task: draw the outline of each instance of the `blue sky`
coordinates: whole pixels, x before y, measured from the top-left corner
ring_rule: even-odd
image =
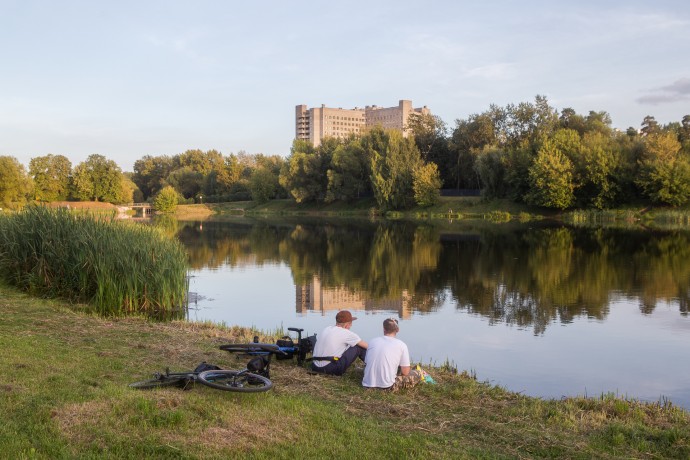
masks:
[[[62,1],[0,0],[0,155],[12,155],[27,165],[31,157],[52,153],[66,155],[75,165],[95,152],[107,156],[127,171],[143,155],[174,155],[193,148],[216,149],[225,154],[241,152],[287,155],[294,135],[294,106],[300,104],[349,108],[366,105],[395,106],[399,99],[411,99],[416,107],[426,105],[452,128],[456,120],[487,110],[492,103],[502,105],[532,100],[541,93],[558,109],[572,107],[579,113],[603,110],[610,112],[615,128],[638,127],[646,115],[653,115],[661,124],[679,120],[690,111],[690,2],[682,1],[502,1],[357,1],[340,2],[300,1]]]

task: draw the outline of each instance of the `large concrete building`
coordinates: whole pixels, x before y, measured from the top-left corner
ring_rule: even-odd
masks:
[[[309,140],[315,147],[319,146],[323,138],[328,137],[344,138],[352,134],[360,135],[367,128],[380,126],[386,129],[395,129],[401,131],[406,138],[408,134],[407,126],[410,115],[415,113],[422,114],[430,114],[429,109],[425,106],[421,108],[413,108],[410,100],[400,100],[398,106],[386,108],[375,106],[367,106],[363,109],[356,107],[352,109],[330,108],[323,105],[319,108],[309,108],[305,105],[297,105],[295,117],[296,139]]]

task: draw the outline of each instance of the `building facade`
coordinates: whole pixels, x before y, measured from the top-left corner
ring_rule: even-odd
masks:
[[[319,108],[309,108],[305,105],[297,105],[295,116],[295,139],[307,140],[317,147],[321,144],[322,139],[326,137],[345,138],[352,134],[359,135],[369,128],[376,126],[380,126],[386,129],[394,129],[402,132],[406,138],[408,134],[407,126],[410,115],[415,113],[422,114],[430,114],[429,109],[425,106],[421,108],[413,108],[411,100],[400,100],[398,106],[386,108],[375,106],[367,106],[363,109],[356,107],[352,109],[330,108],[323,105]]]

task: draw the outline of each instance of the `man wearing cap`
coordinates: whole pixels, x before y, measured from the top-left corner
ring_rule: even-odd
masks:
[[[332,375],[343,375],[347,369],[358,357],[364,361],[368,345],[356,334],[350,330],[353,321],[357,319],[348,310],[342,310],[337,313],[336,318],[336,324],[325,328],[318,337],[313,352],[314,359],[312,363],[312,370],[322,373]],[[321,360],[317,358],[330,358]]]
[[[367,350],[366,363],[362,385],[369,388],[380,388],[392,391],[412,387],[422,380],[422,374],[416,370],[411,370],[409,353],[407,345],[402,341],[396,338],[399,328],[397,319],[390,318],[383,321],[384,336],[372,339]],[[397,375],[399,367],[401,375]]]

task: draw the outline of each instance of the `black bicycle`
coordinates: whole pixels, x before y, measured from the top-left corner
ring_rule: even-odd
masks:
[[[237,358],[248,357],[251,359],[247,367],[261,368],[260,373],[270,379],[270,365],[272,356],[275,356],[277,360],[293,360],[296,356],[298,365],[300,365],[312,358],[306,358],[313,350],[316,340],[316,334],[306,337],[302,337],[303,328],[288,328],[288,332],[294,332],[297,336],[295,341],[290,335],[286,335],[277,340],[275,344],[264,343],[260,343],[257,336],[254,337],[254,341],[250,343],[235,343],[223,345],[219,347],[222,350],[237,354]]]
[[[272,388],[272,383],[267,376],[252,372],[249,367],[243,370],[225,370],[202,362],[194,371],[180,372],[170,372],[168,368],[164,373],[154,373],[154,378],[147,380],[132,383],[128,387],[139,389],[148,389],[173,386],[186,390],[192,388],[196,382],[219,390],[239,392],[265,392]]]

